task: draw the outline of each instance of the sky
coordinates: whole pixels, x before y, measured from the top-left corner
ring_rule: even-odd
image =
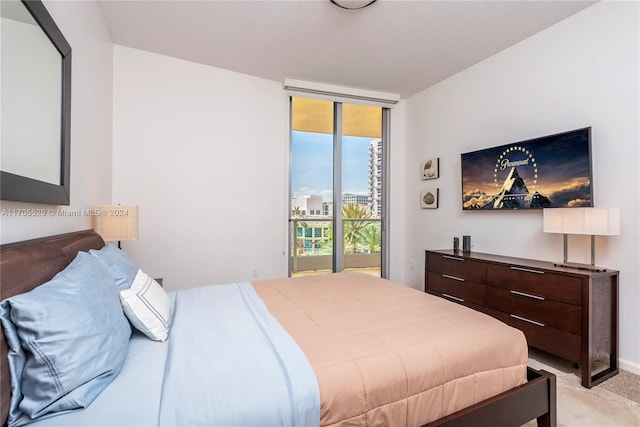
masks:
[[[327,134],[293,131],[292,136],[292,185],[294,195],[322,195],[325,201],[332,201],[333,173],[333,135]],[[368,154],[368,148],[372,137],[359,137],[343,136],[343,193],[368,194]]]

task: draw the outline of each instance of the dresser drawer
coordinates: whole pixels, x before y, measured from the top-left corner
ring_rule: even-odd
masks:
[[[488,308],[486,312],[490,315],[507,324],[521,330],[524,333],[529,345],[556,355],[573,362],[579,363],[581,359],[581,336],[576,334],[554,328],[547,325],[541,326],[531,322],[529,319],[523,318],[526,320],[516,318],[509,314],[503,312]]]
[[[582,287],[580,278],[527,267],[494,265],[487,266],[487,279],[486,284],[540,296],[549,299],[570,304],[581,305],[582,301]]]
[[[486,313],[486,307],[469,301],[470,300],[464,300],[460,298],[448,294],[433,290],[428,290],[427,293],[459,304],[470,308],[474,310],[479,312]]]
[[[453,297],[484,306],[486,300],[485,295],[486,285],[467,280],[461,279],[455,279],[439,273],[429,272],[428,277],[428,289],[432,290],[447,296]]]
[[[618,290],[619,272],[614,270],[592,271],[566,267],[559,267],[550,262],[475,252],[462,253],[447,249],[425,251],[425,289],[428,293],[454,301],[497,318],[507,324],[523,331],[530,345],[581,365],[582,386],[590,388],[618,373]]]
[[[428,253],[427,262],[427,267],[429,271],[445,274],[455,277],[480,283],[484,283],[486,279],[486,264],[469,260],[462,257],[447,255],[432,253]]]
[[[523,292],[490,286],[486,287],[486,299],[488,307],[501,311],[510,315],[513,314],[523,318],[530,319],[554,328],[580,335],[581,333],[582,310],[580,306],[558,302],[535,295],[527,294]]]

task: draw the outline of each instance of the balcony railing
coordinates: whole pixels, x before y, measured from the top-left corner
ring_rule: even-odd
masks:
[[[333,221],[327,220],[292,218],[291,223],[292,228],[291,259],[292,276],[329,273],[333,271]],[[358,219],[342,218],[343,226],[346,230],[345,235],[343,259],[344,270],[366,272],[380,276],[381,261],[380,219]]]

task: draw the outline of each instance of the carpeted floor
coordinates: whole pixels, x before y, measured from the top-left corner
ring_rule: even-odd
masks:
[[[530,348],[529,359],[529,366],[538,369],[544,369],[555,374],[557,379],[557,395],[558,427],[640,427],[640,377],[625,371],[590,389],[582,387],[580,383],[580,370],[571,363],[542,352]],[[526,427],[536,426],[535,420],[526,424]]]
[[[621,370],[618,375],[615,376],[602,383],[598,386],[613,393],[626,398],[640,404],[640,376]]]

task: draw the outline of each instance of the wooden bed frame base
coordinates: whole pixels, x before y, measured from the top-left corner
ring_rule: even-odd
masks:
[[[522,385],[423,426],[426,427],[476,427],[480,426],[495,427],[515,427],[520,426],[536,418],[539,427],[557,427],[556,390],[556,376],[544,370],[537,371],[529,367],[527,369],[528,382]]]
[[[80,250],[98,249],[104,245],[102,238],[91,230],[77,232],[9,244],[0,246],[0,300],[28,291],[47,281],[69,264]],[[528,382],[520,386],[428,424],[424,427],[444,426],[449,427],[517,427],[537,418],[539,427],[556,427],[556,379],[554,375],[543,370],[539,371],[528,368]],[[9,374],[7,360],[7,346],[0,326],[0,424],[5,427],[10,397]]]

